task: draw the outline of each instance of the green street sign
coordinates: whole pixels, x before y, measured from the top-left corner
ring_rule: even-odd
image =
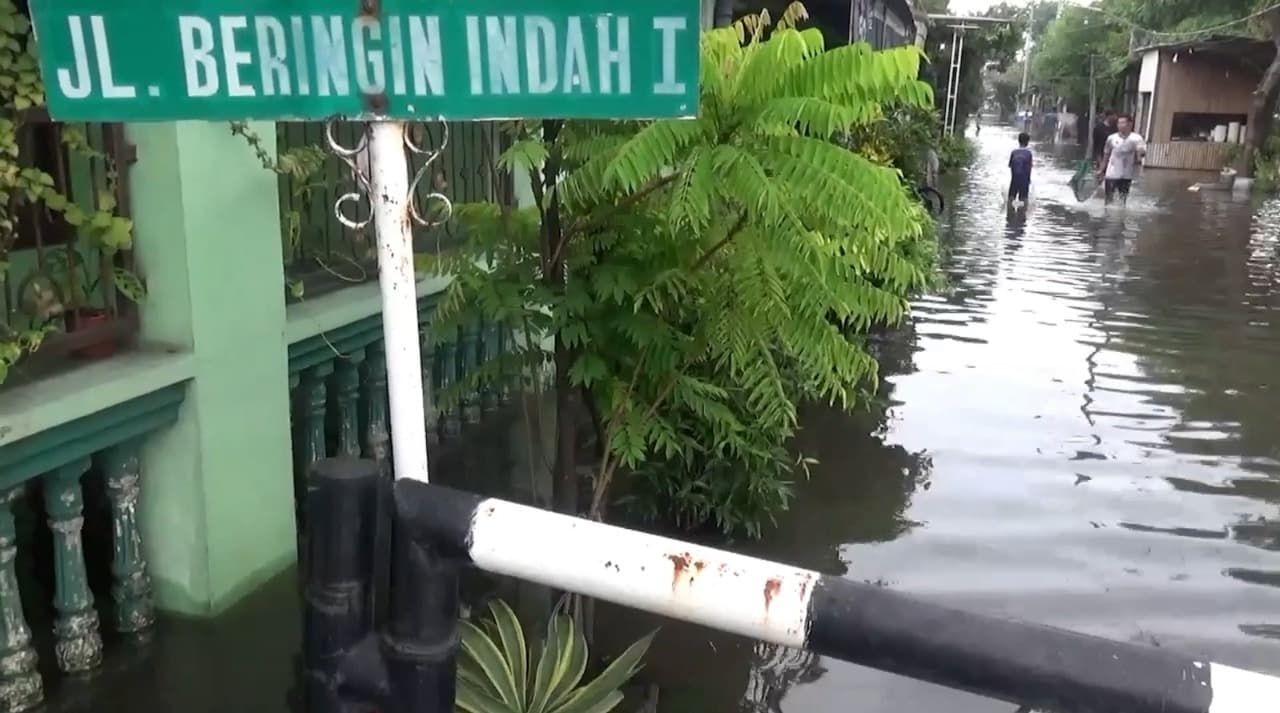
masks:
[[[317,120],[337,116],[353,119],[646,118],[695,116],[698,102],[699,0],[160,0],[30,0],[50,114],[56,119],[80,121],[157,121],[199,119]]]

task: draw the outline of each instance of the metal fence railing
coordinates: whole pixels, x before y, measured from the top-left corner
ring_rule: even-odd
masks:
[[[303,181],[284,174],[279,177],[285,278],[303,285],[305,295],[312,296],[351,284],[376,280],[376,244],[371,223],[366,230],[349,230],[338,221],[333,212],[336,199],[352,189],[348,168],[330,156],[315,175]],[[504,141],[495,122],[449,122],[446,147],[433,168],[434,174],[424,179],[418,187],[419,199],[433,191],[446,192],[455,203],[490,201],[510,202],[512,194],[510,180],[495,167]],[[277,124],[277,146],[280,153],[299,147],[315,147],[327,151],[324,122],[294,122]],[[415,251],[434,252],[455,244],[460,237],[457,223],[452,222],[415,232]],[[442,124],[413,125],[415,144],[436,148],[445,139]],[[356,123],[338,124],[336,138],[345,146],[359,146],[364,125]],[[364,214],[349,217],[361,219],[367,217],[368,204],[363,201],[358,210]],[[411,156],[411,175],[423,159],[419,156]],[[369,158],[364,154],[357,163],[367,167]]]
[[[307,713],[344,710],[343,705],[364,704],[399,713],[448,713],[454,710],[458,637],[457,568],[465,565],[744,636],[1002,700],[1030,709],[1065,713],[1273,713],[1280,698],[1280,677],[1239,669],[1159,647],[1120,641],[946,607],[878,586],[402,478],[390,484],[371,461],[321,461],[312,473],[311,563],[325,563],[307,572],[306,652]],[[390,578],[377,582],[390,602],[385,621],[374,622],[367,603],[379,597],[371,571],[384,557],[390,561]],[[387,555],[374,548],[373,533],[392,523],[378,516],[380,500],[394,510],[393,543]]]

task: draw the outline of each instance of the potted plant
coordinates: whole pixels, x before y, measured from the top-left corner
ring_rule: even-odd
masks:
[[[58,193],[45,196],[45,203],[51,210],[61,211],[64,221],[78,231],[76,245],[82,244],[100,257],[96,270],[90,270],[90,263],[80,251],[74,248],[58,252],[62,257],[62,269],[58,271],[64,276],[66,289],[63,293],[67,297],[66,330],[71,333],[87,330],[109,322],[112,314],[108,309],[91,304],[89,297],[97,292],[107,271],[116,291],[131,301],[140,302],[145,296],[145,288],[141,280],[131,271],[114,265],[114,258],[120,251],[132,248],[132,220],[116,214],[117,201],[113,190],[104,189],[97,192],[94,211],[90,213]],[[104,335],[104,341],[76,350],[75,355],[86,358],[99,358],[112,355],[118,347],[109,336]],[[93,151],[82,146],[81,152]]]
[[[105,271],[109,271],[109,276],[116,292],[137,303],[145,297],[145,289],[137,276],[124,268],[112,266],[109,259],[102,260],[96,270],[91,269],[91,263],[73,249],[56,251],[45,257],[45,266],[30,273],[19,285],[18,294],[22,309],[33,323],[47,331],[63,331],[69,334],[83,333],[108,324],[113,318],[112,310],[92,303],[90,296],[98,293]],[[103,332],[71,351],[74,357],[96,359],[112,356],[118,348],[115,336],[108,332]]]

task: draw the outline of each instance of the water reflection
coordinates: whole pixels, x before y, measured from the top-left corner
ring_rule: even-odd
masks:
[[[811,683],[827,672],[821,664],[821,658],[814,654],[772,644],[756,643],[753,649],[753,656],[743,708],[751,713],[781,713],[783,696],[795,685]]]
[[[953,211],[940,230],[949,289],[918,299],[911,327],[872,342],[884,362],[881,402],[857,415],[806,408],[798,447],[822,462],[767,541],[739,549],[921,594],[960,606],[1175,648],[1235,665],[1280,673],[1280,435],[1273,416],[1280,411],[1280,338],[1274,314],[1280,305],[1280,200],[1253,203],[1227,193],[1184,190],[1202,176],[1151,171],[1140,180],[1128,207],[1103,207],[1101,201],[1077,202],[1069,186],[1070,157],[1040,156],[1029,207],[1009,211],[1002,195],[1012,134],[990,127],[981,138],[981,160],[951,191]],[[650,665],[665,685],[663,709],[886,713],[907,710],[989,713],[1008,706],[882,673],[668,624]],[[618,630],[639,631],[632,615]]]

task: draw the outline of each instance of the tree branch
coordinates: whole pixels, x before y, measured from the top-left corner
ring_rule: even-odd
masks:
[[[586,219],[579,219],[566,228],[560,248],[564,248],[575,236],[586,232],[607,222],[608,218],[619,211],[632,207],[651,194],[671,183],[679,176],[681,172],[676,172],[667,176],[654,180],[638,191],[610,206],[604,211]],[[557,250],[553,255],[553,259],[559,259],[561,250]]]
[[[735,223],[723,238],[705,252],[694,264],[690,269],[691,272],[695,272],[700,269],[718,252],[731,242],[734,237],[740,232],[745,225],[747,213],[743,212]]]
[[[642,370],[648,358],[650,352],[647,348],[642,353],[634,369],[626,390],[616,404],[605,426],[603,445],[598,477],[593,488],[592,503],[589,512],[590,517],[597,520],[602,520],[604,494],[607,490],[612,477],[611,451],[609,445],[615,432],[615,427],[620,418],[626,402],[634,391]]]

